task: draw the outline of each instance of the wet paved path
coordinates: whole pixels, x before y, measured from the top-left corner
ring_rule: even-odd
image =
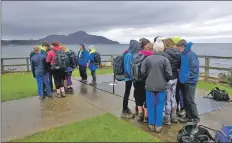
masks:
[[[2,103],[2,140],[5,141],[13,137],[22,137],[32,133],[51,128],[63,125],[68,124],[75,121],[83,120],[90,117],[99,115],[108,112],[113,114],[119,117],[121,112],[122,102],[122,98],[87,85],[74,80],[75,95],[64,98],[55,98],[47,99],[42,102],[36,97],[19,100],[11,101]],[[210,126],[218,130],[221,127],[222,123],[227,124],[232,124],[232,115],[227,113],[231,113],[232,109],[232,105],[222,108],[210,113],[204,114],[202,113],[208,112],[212,110],[211,108],[215,109],[223,106],[226,104],[223,102],[216,102],[216,107],[212,100],[207,99],[203,103],[202,98],[198,98],[201,100],[197,103],[200,108],[201,114],[201,120],[203,124]],[[161,134],[150,133],[162,141],[175,141],[177,132],[181,128],[182,124],[174,124],[171,126],[166,126]],[[109,85],[112,81],[111,76],[98,76],[98,88],[103,88],[106,90],[111,90],[113,86]],[[122,82],[116,84],[116,93],[122,95],[124,90],[123,88],[124,84]],[[147,125],[141,124],[134,120],[130,120],[131,123],[149,132]],[[133,110],[135,105],[133,101],[129,101],[129,107]],[[203,91],[198,91],[197,94],[207,94]],[[133,100],[133,96],[130,96],[131,100]]]

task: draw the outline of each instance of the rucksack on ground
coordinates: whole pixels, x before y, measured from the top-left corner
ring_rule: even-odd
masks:
[[[72,68],[76,68],[78,64],[77,63],[77,56],[75,52],[71,50],[70,49],[69,55],[70,65]]]
[[[208,95],[207,97],[203,97],[206,98],[208,98],[209,94],[210,95],[212,95],[213,99],[217,101],[229,101],[230,102],[231,101],[229,95],[227,91],[219,89],[220,88],[216,87],[215,88],[211,90],[211,91]]]
[[[98,65],[101,65],[101,57],[99,53],[97,52],[93,53],[94,55],[94,63]]]
[[[232,125],[230,126],[225,126],[220,129],[222,130],[218,130],[215,135],[215,141],[219,143],[232,143]]]
[[[123,81],[125,78],[126,77],[124,73],[124,57],[125,53],[121,54],[123,55],[118,56],[115,58],[114,58],[113,62],[113,66],[114,78],[118,81]]]
[[[146,56],[142,54],[135,54],[132,61],[131,68],[131,77],[133,82],[142,81],[143,79],[143,77],[141,73],[141,69],[142,63],[147,56]]]
[[[205,127],[200,125],[201,126],[196,126],[198,125],[194,122],[188,122],[190,123],[186,123],[183,128],[179,131],[177,137],[177,141],[180,143],[197,143],[210,142],[214,142],[215,140],[209,132]]]
[[[65,70],[68,66],[69,62],[68,56],[66,54],[63,50],[55,51],[54,49],[55,55],[55,61],[53,65],[53,68],[54,70],[65,71]]]

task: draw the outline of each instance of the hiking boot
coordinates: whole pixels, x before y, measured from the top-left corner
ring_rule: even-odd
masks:
[[[150,130],[153,132],[155,131],[155,125],[149,125]]]
[[[87,80],[82,80],[82,83],[87,83]]]
[[[170,119],[166,114],[163,119],[163,123],[166,125],[171,125],[171,123]]]
[[[123,111],[121,115],[121,118],[125,118],[130,119],[134,118],[134,114],[132,113],[130,109],[126,109],[128,110]]]
[[[184,109],[181,109],[178,113],[178,115],[182,118],[184,118],[186,115],[186,113]]]
[[[172,113],[171,116],[172,120],[171,118],[171,122],[176,123],[178,122],[176,113]]]
[[[61,97],[65,97],[66,96],[65,92],[61,92]]]
[[[143,118],[144,114],[141,112],[142,113],[138,113],[137,117],[137,121],[141,121],[139,122],[143,121]]]
[[[46,96],[48,97],[52,97],[52,93],[51,93]]]
[[[61,98],[61,93],[57,93],[56,96],[59,98]]]
[[[148,123],[148,117],[144,117],[143,121],[144,123]]]
[[[161,126],[156,126],[155,128],[155,132],[158,133],[160,133],[162,131],[163,127]]]
[[[182,123],[192,122],[192,120],[186,117],[185,118],[181,118],[179,119],[181,123]]]
[[[69,88],[65,88],[65,93],[68,94],[69,94],[70,90],[69,92]]]
[[[91,81],[93,82],[89,83],[89,85],[94,86],[96,86],[96,82],[95,81]]]
[[[45,96],[39,96],[40,101],[41,100],[45,99]]]
[[[71,94],[74,94],[74,89],[71,87],[69,90],[70,95]]]

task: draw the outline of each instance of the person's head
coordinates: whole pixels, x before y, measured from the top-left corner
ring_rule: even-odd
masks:
[[[154,44],[156,42],[159,37],[160,39],[160,36],[158,36],[154,38]]]
[[[176,45],[177,49],[181,52],[183,52],[185,48],[187,45],[187,41],[183,39],[179,41]]]
[[[57,42],[53,42],[52,45],[54,47],[59,46],[59,43]]]
[[[165,50],[166,48],[175,47],[176,44],[175,44],[171,38],[167,38],[161,41],[165,44],[164,45]]]
[[[40,53],[41,50],[39,46],[35,46],[33,49],[33,52],[37,54]]]
[[[182,38],[178,36],[175,36],[171,37],[171,38],[175,45],[179,42]],[[175,47],[175,46],[174,45],[174,47]]]
[[[140,46],[140,48],[144,49],[147,44],[151,42],[147,39],[145,38],[143,39],[142,40]]]
[[[144,48],[144,51],[153,51],[153,44],[152,43],[148,43]]]
[[[95,51],[95,46],[93,45],[91,45],[88,47],[89,51],[89,52],[94,51]]]
[[[80,50],[85,50],[85,45],[84,44],[80,44]]]
[[[63,44],[60,45],[62,51],[63,50],[65,53],[67,51],[67,47]]]
[[[158,53],[159,52],[163,52],[164,50],[164,44],[161,39],[158,38],[156,42],[154,43],[153,44],[153,48],[154,52]]]
[[[140,43],[146,38],[140,38],[139,40],[139,44]]]

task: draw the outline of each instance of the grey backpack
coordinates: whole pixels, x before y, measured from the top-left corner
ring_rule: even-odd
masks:
[[[55,61],[53,65],[53,68],[54,70],[65,71],[65,70],[68,66],[69,62],[69,59],[67,55],[64,51],[60,50],[61,51],[54,51],[55,53]]]
[[[142,81],[143,79],[143,77],[141,73],[141,69],[142,63],[145,59],[147,56],[146,56],[142,54],[135,54],[132,61],[131,68],[131,77],[133,82]]]

